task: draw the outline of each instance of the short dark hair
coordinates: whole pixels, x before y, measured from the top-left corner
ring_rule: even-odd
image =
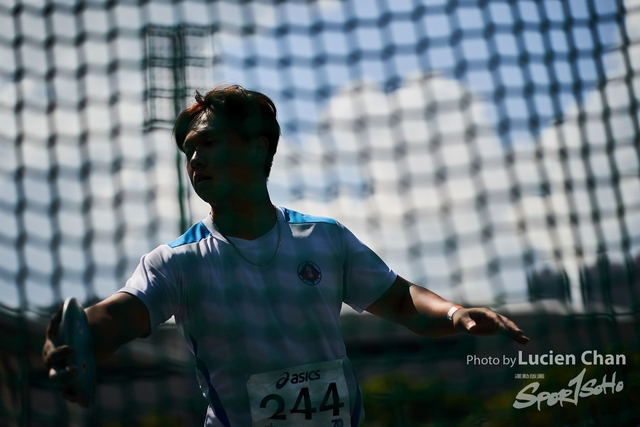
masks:
[[[280,127],[276,118],[277,110],[272,100],[267,96],[259,92],[246,89],[239,85],[223,85],[214,87],[203,96],[199,91],[195,92],[195,103],[185,109],[179,114],[173,129],[176,143],[179,149],[184,153],[184,141],[191,128],[205,115],[215,115],[221,118],[228,128],[238,132],[243,139],[250,139],[262,136],[266,137],[269,143],[267,159],[265,163],[265,172],[267,177],[269,176],[280,135]]]

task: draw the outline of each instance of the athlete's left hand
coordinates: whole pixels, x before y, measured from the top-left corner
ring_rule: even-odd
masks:
[[[500,334],[505,335],[523,345],[529,343],[529,338],[525,336],[523,331],[518,328],[517,325],[506,317],[495,312],[488,308],[461,308],[453,314],[452,319],[454,325],[458,330],[463,331],[472,335],[481,336]]]

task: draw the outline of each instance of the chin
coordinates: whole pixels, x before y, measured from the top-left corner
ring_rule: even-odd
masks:
[[[232,191],[231,186],[217,184],[217,185],[195,186],[194,189],[197,195],[205,202],[212,205],[218,204],[223,201],[230,199],[232,195]]]

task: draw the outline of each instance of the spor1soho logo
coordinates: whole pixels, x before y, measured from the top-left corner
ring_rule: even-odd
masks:
[[[567,383],[567,387],[557,391],[539,391],[540,382],[536,381],[527,385],[518,392],[512,406],[517,409],[521,409],[536,405],[540,412],[543,402],[548,406],[553,406],[557,404],[571,403],[577,406],[580,398],[585,398],[602,394],[613,394],[621,392],[624,388],[624,381],[616,381],[617,372],[613,373],[609,379],[605,374],[600,382],[595,378],[585,380],[587,368],[583,367],[582,371]],[[517,357],[479,357],[475,355],[467,355],[467,365],[499,365],[513,367],[517,364],[519,366],[575,366],[578,360],[574,354],[554,354],[553,350],[543,354],[530,354],[526,359],[520,350]],[[601,354],[594,350],[586,350],[581,354],[579,359],[582,365],[591,366],[595,365],[610,366],[626,365],[626,356],[622,354]]]

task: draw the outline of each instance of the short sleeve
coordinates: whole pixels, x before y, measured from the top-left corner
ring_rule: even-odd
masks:
[[[134,272],[123,287],[117,292],[124,292],[135,296],[143,302],[149,311],[151,327],[151,332],[175,314],[179,306],[180,296],[180,273],[173,268],[176,263],[170,246],[161,246],[143,256]]]
[[[344,278],[343,301],[355,310],[360,313],[374,302],[388,290],[395,280],[397,276],[378,255],[362,242],[347,228],[339,224],[344,252]]]

